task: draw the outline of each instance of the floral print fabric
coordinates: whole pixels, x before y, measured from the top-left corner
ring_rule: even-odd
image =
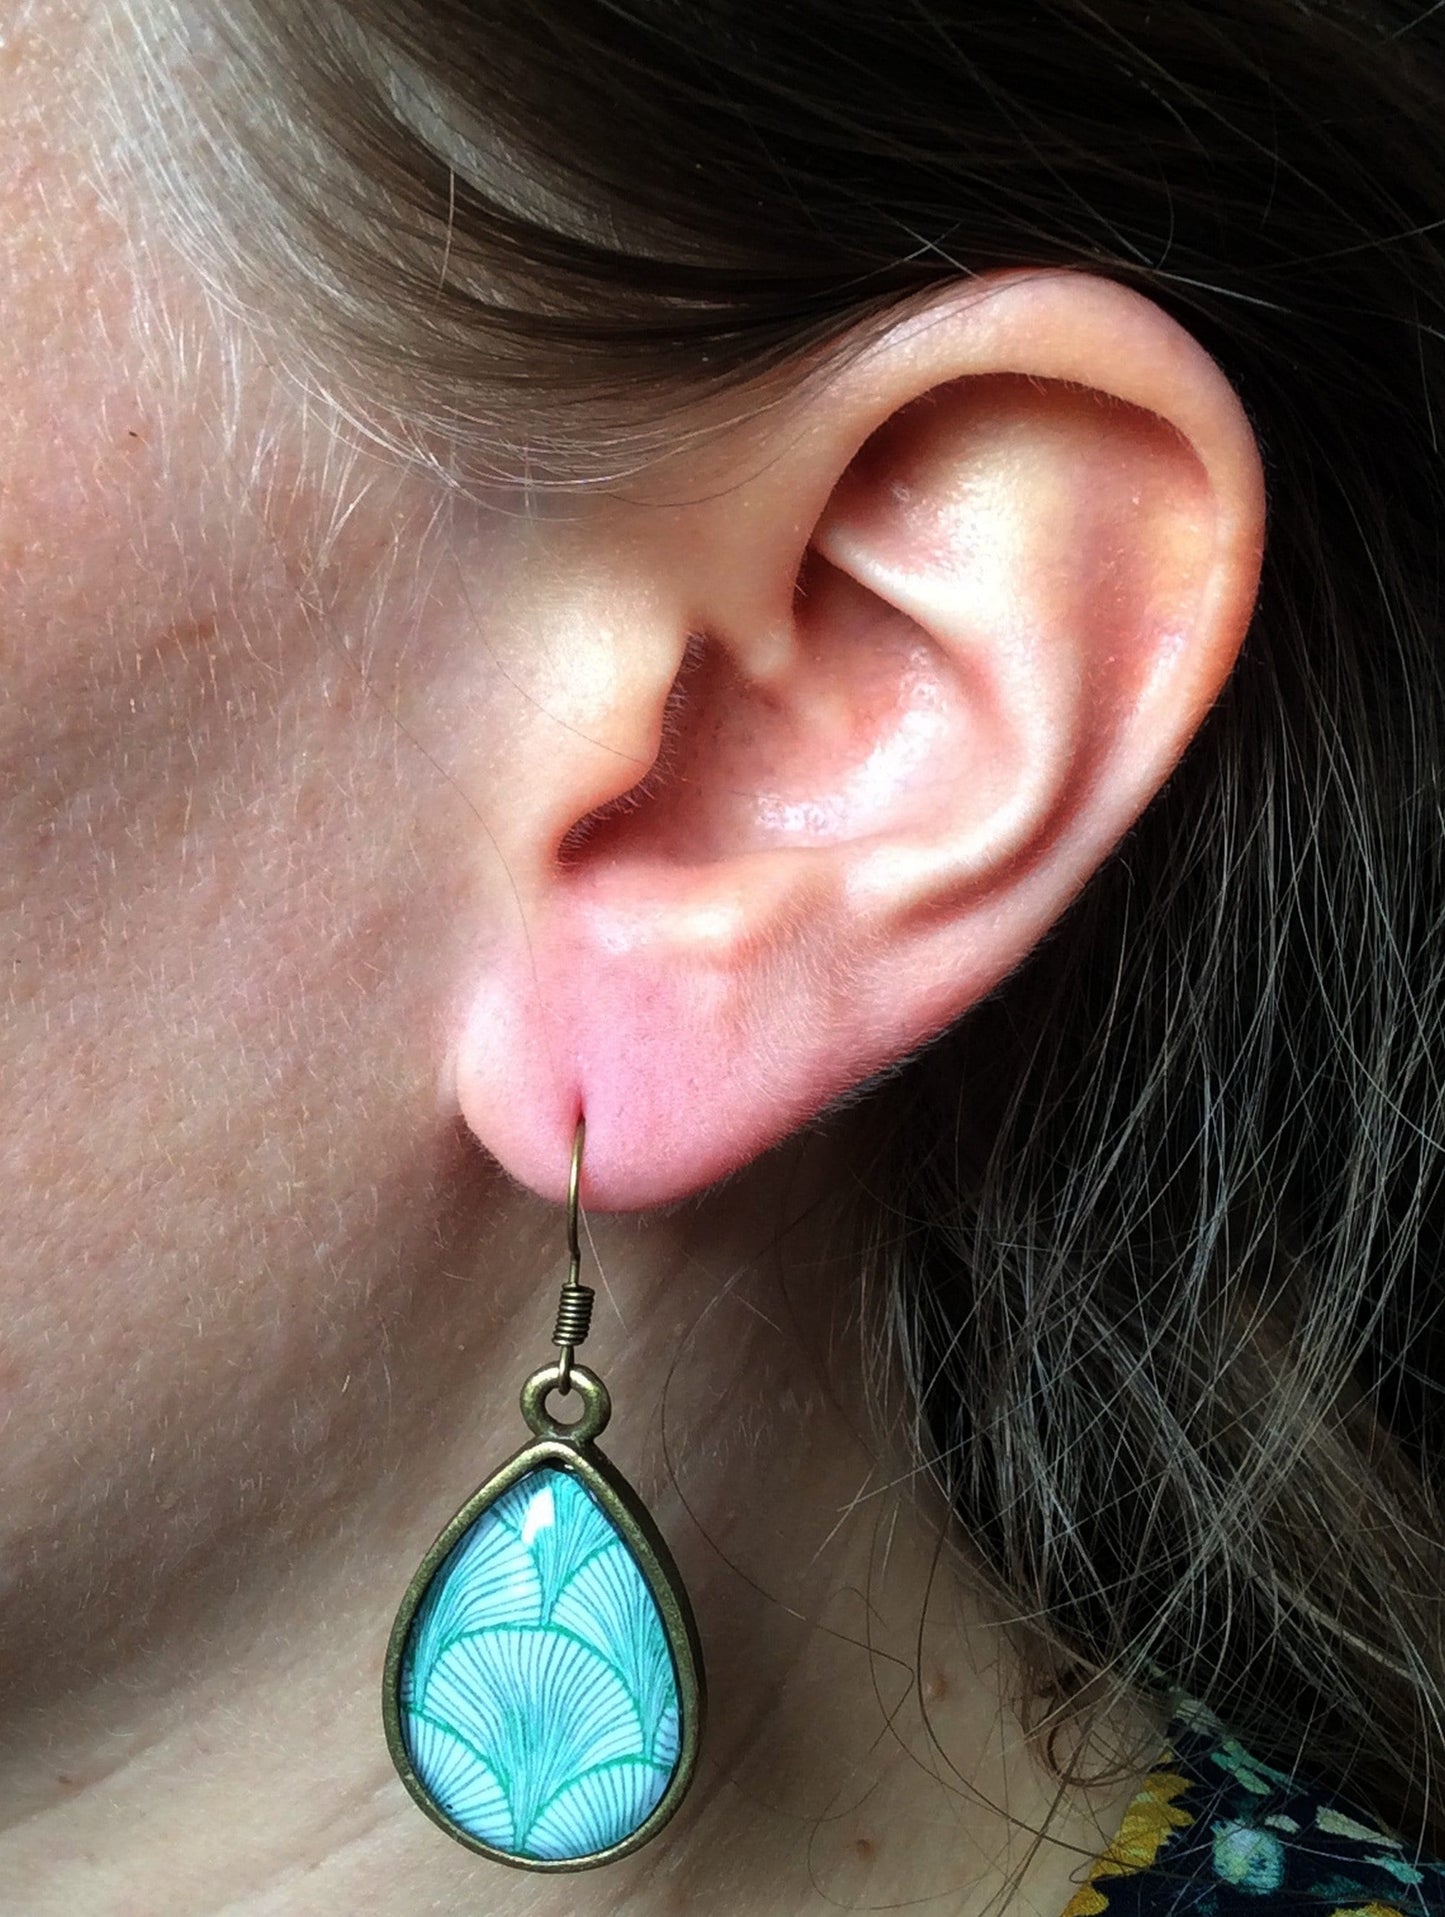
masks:
[[[1369,1816],[1304,1779],[1292,1777],[1253,1757],[1204,1707],[1189,1703],[1170,1722],[1168,1747],[1132,1802],[1110,1847],[1093,1864],[1061,1917],[1265,1917],[1261,1904],[1331,1917],[1445,1917],[1445,1861],[1421,1855]]]

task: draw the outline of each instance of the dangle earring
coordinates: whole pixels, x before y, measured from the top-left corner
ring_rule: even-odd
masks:
[[[404,1784],[433,1821],[468,1848],[499,1862],[544,1872],[587,1868],[620,1859],[650,1839],[672,1817],[692,1779],[702,1726],[705,1674],[690,1602],[667,1547],[639,1496],[594,1443],[611,1416],[608,1388],[573,1356],[588,1332],[595,1291],[580,1282],[579,1193],[585,1122],[579,1118],[573,1145],[567,1212],[570,1271],[562,1287],[553,1339],[561,1357],[526,1378],[520,1409],[534,1437],[470,1496],[428,1551],[406,1593],[391,1633],[384,1673],[383,1713],[388,1746]],[[550,1395],[570,1390],[583,1401],[577,1420],[560,1424],[546,1409]]]

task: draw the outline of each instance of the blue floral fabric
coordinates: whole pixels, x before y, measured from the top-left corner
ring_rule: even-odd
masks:
[[[1445,1860],[1426,1856],[1368,1814],[1302,1777],[1291,1776],[1253,1757],[1204,1707],[1189,1703],[1171,1721],[1167,1748],[1132,1803],[1111,1846],[1092,1866],[1062,1917],[1271,1917],[1287,1908],[1314,1917],[1445,1917]]]

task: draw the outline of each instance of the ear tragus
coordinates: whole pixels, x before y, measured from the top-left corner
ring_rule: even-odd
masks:
[[[617,841],[620,822],[666,799],[680,779],[685,779],[684,748],[695,721],[696,683],[709,651],[708,641],[700,632],[687,635],[679,668],[668,693],[660,723],[657,747],[651,763],[636,783],[578,819],[565,834],[557,850],[557,863],[561,868],[575,867]]]

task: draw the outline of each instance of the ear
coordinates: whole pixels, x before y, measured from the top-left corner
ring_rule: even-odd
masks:
[[[569,628],[591,652],[572,664],[593,700],[555,751],[531,765],[536,797],[506,848],[523,913],[477,962],[453,1055],[457,1104],[477,1136],[511,1173],[546,1196],[562,1197],[577,1113],[588,1119],[583,1195],[593,1206],[622,1210],[675,1200],[742,1166],[854,1086],[954,1022],[1016,966],[1084,885],[1167,777],[1226,678],[1250,619],[1260,567],[1265,499],[1255,441],[1236,395],[1212,358],[1143,295],[1078,271],[989,275],[907,311],[821,382],[726,443],[726,468],[669,506],[633,502],[611,521],[611,564],[585,569],[592,605],[572,606]]]

